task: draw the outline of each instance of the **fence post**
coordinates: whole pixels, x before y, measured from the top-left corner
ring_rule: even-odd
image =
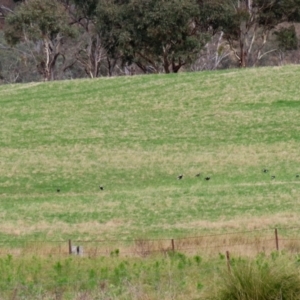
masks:
[[[172,250],[174,253],[175,249],[174,239],[171,239]]]
[[[279,251],[279,244],[278,235],[278,231],[276,227],[275,229],[275,236],[276,250]]]
[[[71,239],[68,240],[69,254],[72,254],[72,244]]]
[[[226,255],[227,267],[230,274],[231,271],[230,260],[230,256],[229,251],[226,251]]]

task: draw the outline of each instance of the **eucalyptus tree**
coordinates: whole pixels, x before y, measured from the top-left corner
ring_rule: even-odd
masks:
[[[257,64],[260,59],[271,52],[276,51],[278,47],[270,48],[266,47],[271,34],[277,31],[277,26],[285,22],[300,21],[300,0],[198,0],[200,11],[200,18],[202,26],[209,28],[214,32],[221,31],[224,33],[223,37],[227,42],[231,50],[234,54],[240,66],[244,67]]]
[[[207,35],[200,31],[196,21],[199,15],[199,7],[196,0],[168,0],[164,1],[158,0],[118,0],[112,1],[100,0],[97,9],[97,23],[99,32],[108,54],[112,57],[121,57],[124,63],[130,64],[135,63],[142,71],[146,72],[150,68],[156,72],[163,70],[165,73],[178,72],[181,67],[191,62],[205,43],[207,39]]]
[[[34,43],[33,51],[35,54],[37,68],[45,81],[52,80],[55,78],[54,72],[58,57],[60,56],[64,57],[63,44],[67,38],[74,37],[75,33],[74,29],[69,25],[69,16],[63,5],[58,0],[28,0],[23,2],[17,7],[13,13],[9,14],[6,20],[5,31],[5,37],[7,42],[12,46],[25,41],[32,42]]]
[[[71,17],[73,26],[77,26],[79,32],[79,36],[77,40],[74,53],[75,53],[74,58],[79,65],[84,69],[86,74],[91,78],[98,77],[100,72],[100,68],[106,58],[106,52],[102,44],[101,39],[96,29],[96,8],[99,0],[73,0],[75,7],[70,6],[69,13]]]

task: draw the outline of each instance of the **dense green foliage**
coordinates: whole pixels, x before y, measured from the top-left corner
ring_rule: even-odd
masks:
[[[114,57],[118,54],[122,56],[123,61],[128,64],[136,63],[144,72],[147,72],[147,66],[151,66],[156,73],[163,69],[167,73],[173,72],[177,73],[180,68],[188,62],[194,60],[195,55],[199,53],[206,40],[204,35],[197,26],[196,21],[199,15],[199,8],[194,0],[180,1],[176,0],[168,1],[161,1],[154,0],[150,1],[132,1],[116,3],[104,1],[100,1],[98,7],[98,19],[97,26],[105,48],[108,49],[108,54]]]
[[[275,33],[277,35],[279,43],[279,48],[283,50],[293,50],[298,48],[298,44],[297,39],[295,28],[294,26],[290,26],[290,27],[281,29]]]
[[[32,0],[27,3],[20,5],[16,10],[14,14],[11,14],[7,20],[6,37],[7,41],[11,44],[14,45],[23,39],[23,33],[26,32],[27,38],[36,41],[43,40],[45,37],[50,39],[56,37],[58,33],[66,34],[69,27],[67,26],[67,15],[62,12],[62,7],[57,2],[53,1],[42,2],[38,0]]]

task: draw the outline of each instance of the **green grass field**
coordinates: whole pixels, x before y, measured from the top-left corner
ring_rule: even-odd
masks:
[[[168,238],[210,233],[292,226],[300,226],[300,178],[295,177],[300,171],[300,101],[299,96],[300,66],[193,73],[126,77],[0,86],[0,239],[12,246],[20,241],[33,240],[101,239]],[[176,180],[179,173],[184,175],[183,180]],[[104,190],[99,190],[99,185],[104,185]],[[204,180],[208,176],[212,178],[208,181]],[[200,171],[201,177],[195,177]]]

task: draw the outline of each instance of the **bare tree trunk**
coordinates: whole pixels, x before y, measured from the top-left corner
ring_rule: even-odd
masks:
[[[61,41],[62,39],[60,35],[57,35],[57,37],[51,41],[46,35],[43,40],[43,50],[44,58],[37,66],[38,71],[43,77],[44,81],[50,81],[55,79],[54,72],[57,59],[61,54],[60,51]]]
[[[50,51],[49,42],[47,38],[44,38],[44,47],[45,61],[43,65],[44,69],[44,81],[49,81],[51,77],[51,71],[49,67],[50,65]]]
[[[170,65],[170,63],[168,59],[168,54],[170,46],[168,45],[162,47],[163,49],[163,67],[166,74],[170,73],[169,67]]]
[[[87,44],[88,43],[87,47],[83,48],[82,47],[80,43],[79,48],[80,48],[78,51],[75,55],[76,59],[79,64],[83,66],[86,73],[90,78],[95,78],[99,76],[99,72],[101,64],[101,63],[105,58],[106,57],[105,50],[102,46],[98,35],[87,32],[88,38]]]

